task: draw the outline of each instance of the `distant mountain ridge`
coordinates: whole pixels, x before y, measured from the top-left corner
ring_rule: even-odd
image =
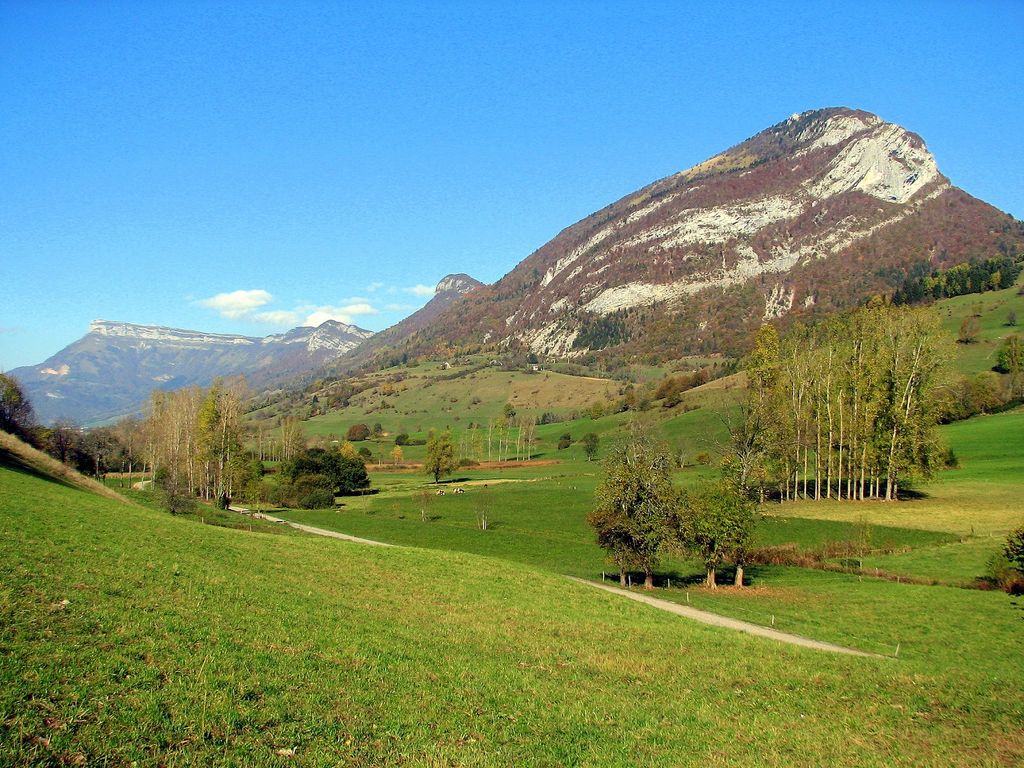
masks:
[[[766,320],[788,321],[849,308],[874,293],[891,293],[909,269],[923,265],[944,267],[971,259],[1024,254],[1024,228],[1010,216],[952,186],[919,136],[867,112],[839,107],[798,113],[722,153],[627,196],[562,231],[494,284],[463,297],[404,342],[409,354],[425,353],[443,346],[521,348],[543,355],[573,357],[602,350],[627,357],[663,359],[688,353],[739,349],[751,330]]]
[[[65,417],[86,425],[139,410],[155,388],[172,389],[193,385],[207,386],[216,376],[245,375],[251,386],[258,387],[271,381],[318,368],[331,359],[350,350],[374,334],[369,331],[330,319],[317,327],[301,327],[263,338],[100,320],[92,322],[88,334],[38,365],[18,368],[8,372],[22,383],[40,420],[47,423]]]

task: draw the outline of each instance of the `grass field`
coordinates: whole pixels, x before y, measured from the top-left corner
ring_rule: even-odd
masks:
[[[1017,294],[1024,284],[1023,277],[1016,286],[998,291],[960,296],[936,302],[935,307],[950,338],[956,339],[964,319],[970,316],[976,317],[979,327],[978,341],[971,344],[957,344],[954,366],[957,371],[964,373],[976,373],[989,370],[996,362],[996,354],[1004,339],[1012,333],[1024,333],[1024,295]],[[1006,321],[1012,311],[1019,318],[1017,326],[1009,326]]]
[[[280,537],[193,524],[147,508],[132,507],[0,466],[0,614],[0,762],[12,765],[635,765],[1013,765],[1024,756],[1024,673],[1019,652],[1020,615],[1002,595],[922,587],[897,605],[882,581],[851,601],[850,623],[864,623],[878,601],[905,641],[900,660],[838,657],[689,623],[506,560],[416,549],[377,549],[303,536]],[[801,585],[778,582],[764,600],[787,600]],[[945,593],[973,598],[960,609]],[[964,630],[964,622],[986,627],[983,635]],[[847,596],[851,585],[839,585],[832,594]]]

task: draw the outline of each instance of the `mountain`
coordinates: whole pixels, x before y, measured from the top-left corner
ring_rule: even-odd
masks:
[[[751,330],[767,320],[786,322],[848,308],[874,293],[890,294],[908,272],[948,266],[975,258],[1016,256],[1024,252],[1024,228],[1010,216],[954,187],[940,171],[921,137],[870,113],[844,108],[831,108],[800,113],[693,167],[648,185],[565,229],[492,286],[481,288],[460,299],[404,342],[407,352],[423,354],[440,346],[520,348],[547,355],[573,357],[604,349],[603,355],[642,356],[654,360],[690,353],[741,349]]]
[[[336,374],[353,370],[371,361],[392,362],[399,360],[408,341],[418,333],[430,328],[453,304],[486,285],[464,273],[447,275],[438,282],[433,297],[420,309],[395,325],[384,330],[327,366],[327,373]]]
[[[371,332],[330,319],[317,327],[303,327],[263,338],[211,333],[99,320],[92,322],[89,333],[39,365],[19,368],[8,372],[22,383],[40,420],[49,423],[64,417],[86,425],[139,410],[154,388],[171,389],[192,385],[207,386],[215,377],[244,374],[251,385],[258,386],[278,378],[315,369],[372,336]]]

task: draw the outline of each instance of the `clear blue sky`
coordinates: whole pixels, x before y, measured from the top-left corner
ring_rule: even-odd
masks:
[[[373,331],[389,326],[426,301],[425,288],[452,271],[492,282],[566,226],[643,185],[691,165],[801,110],[838,105],[866,109],[921,134],[952,183],[1018,217],[1024,216],[1024,98],[1024,6],[1023,2],[667,3],[654,2],[376,3],[48,2],[0,2],[0,370],[39,362],[86,332],[89,321],[98,318],[264,336],[316,317],[341,316]]]

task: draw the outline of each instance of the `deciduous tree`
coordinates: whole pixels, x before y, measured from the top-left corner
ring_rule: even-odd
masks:
[[[666,451],[635,429],[627,441],[613,448],[605,461],[606,477],[597,490],[595,508],[588,516],[588,522],[596,531],[598,544],[604,548],[619,569],[620,583],[625,585],[626,569],[634,565],[645,572],[645,588],[653,588],[653,573],[662,544],[668,535],[670,523],[677,513],[679,494],[671,480],[672,461]]]
[[[429,438],[426,447],[426,457],[424,465],[426,473],[433,476],[435,484],[439,482],[442,476],[449,474],[457,468],[457,463],[455,455],[455,447],[450,432],[446,431],[439,434],[433,435]]]

